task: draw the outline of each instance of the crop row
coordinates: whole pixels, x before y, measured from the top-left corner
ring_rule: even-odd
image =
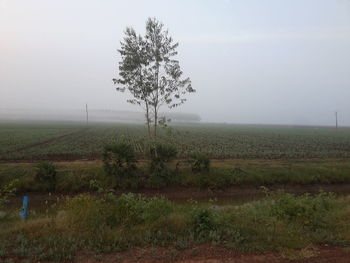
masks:
[[[337,158],[350,158],[350,129],[341,128],[337,131],[331,128],[322,127],[316,128],[310,127],[257,126],[239,125],[181,125],[160,130],[160,140],[177,146],[181,157],[197,151],[203,152],[214,158]],[[143,153],[146,135],[146,128],[142,125],[131,124],[97,125],[86,126],[74,124],[26,124],[10,126],[2,124],[0,128],[0,159],[5,160],[21,159],[25,160],[50,159],[69,159],[98,158],[101,154],[103,146],[123,137],[131,143],[137,152]]]

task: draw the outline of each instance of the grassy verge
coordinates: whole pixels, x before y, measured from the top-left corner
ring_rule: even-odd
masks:
[[[118,198],[112,195],[106,194],[99,198],[88,195],[82,195],[66,200],[64,204],[55,208],[55,212],[51,214],[31,216],[27,222],[20,222],[16,215],[10,215],[0,220],[0,260],[12,257],[34,260],[49,260],[57,261],[72,260],[78,251],[88,249],[97,254],[127,250],[137,247],[153,246],[172,247],[179,250],[194,246],[201,243],[210,243],[215,246],[223,246],[241,251],[252,251],[256,252],[271,251],[283,252],[321,244],[348,244],[350,240],[350,198],[336,199],[332,194],[322,193],[315,196],[306,195],[296,196],[290,194],[278,193],[268,195],[266,200],[252,203],[237,207],[218,207],[190,202],[186,204],[175,204],[163,198],[143,198],[129,194],[125,194]]]
[[[128,181],[126,188],[132,189],[149,188],[157,188],[165,186],[185,186],[204,188],[219,189],[223,189],[227,187],[240,185],[267,186],[277,184],[295,184],[299,185],[320,184],[329,184],[350,183],[350,162],[347,160],[334,160],[282,161],[278,162],[274,161],[261,161],[224,160],[220,161],[213,161],[212,166],[210,170],[197,173],[192,171],[188,164],[182,161],[176,170],[174,163],[169,177],[165,185],[160,184],[156,181],[152,180],[147,169],[147,164],[143,163],[139,164],[136,175]],[[96,190],[100,187],[105,188],[109,188],[118,187],[118,183],[114,178],[106,176],[101,163],[94,162],[90,163],[79,162],[81,163],[57,163],[57,175],[56,192],[61,193],[74,193],[92,191]],[[35,175],[37,171],[34,164],[2,164],[0,167],[0,187],[7,185],[15,180],[14,184],[18,192],[47,192],[45,186],[35,180]]]

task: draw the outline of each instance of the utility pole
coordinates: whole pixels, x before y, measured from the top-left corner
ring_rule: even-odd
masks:
[[[338,130],[338,113],[336,110],[335,114],[336,122],[336,130]]]
[[[89,123],[89,119],[88,110],[88,104],[86,104],[86,125],[90,124]]]

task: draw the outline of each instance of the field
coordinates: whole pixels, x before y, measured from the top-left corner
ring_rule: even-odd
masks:
[[[164,163],[160,170],[152,170],[152,156],[146,153],[146,128],[141,124],[91,124],[87,126],[80,123],[0,123],[0,262],[216,262],[349,262],[350,240],[350,128],[269,126],[212,124],[176,125],[161,129],[159,141],[177,146],[178,156]],[[132,145],[137,154],[137,162],[132,170],[125,170],[121,173],[109,173],[102,159],[104,145],[117,141],[122,138]],[[191,155],[194,151],[210,156],[208,169],[194,170]],[[21,220],[18,215],[23,195],[28,195],[30,201],[27,220]],[[44,170],[39,169],[40,165],[48,165]]]
[[[175,144],[179,151],[179,157],[185,157],[192,152],[200,151],[207,154],[212,158],[256,158],[260,159],[293,158],[350,158],[350,128],[343,128],[336,130],[331,127],[300,127],[249,125],[200,124],[196,125],[177,125],[160,130],[160,140]],[[26,161],[49,160],[64,160],[99,159],[104,145],[123,137],[130,141],[139,154],[143,153],[146,130],[143,125],[131,124],[92,124],[88,126],[77,123],[0,123],[0,161],[22,160]]]

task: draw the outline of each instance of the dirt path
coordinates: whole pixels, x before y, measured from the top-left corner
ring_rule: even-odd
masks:
[[[222,262],[229,263],[285,263],[289,262],[304,263],[327,263],[331,262],[338,263],[350,263],[350,247],[338,247],[324,246],[316,248],[311,248],[298,251],[289,251],[278,253],[253,254],[243,253],[230,249],[208,245],[200,245],[196,247],[183,250],[177,250],[173,248],[163,248],[155,247],[151,248],[135,249],[126,252],[104,255],[95,256],[89,253],[80,252],[76,258],[76,262],[83,263],[87,263],[104,262],[109,263],[114,262],[129,263],[133,262],[144,263],[158,263],[165,262],[188,263],[218,263]]]

